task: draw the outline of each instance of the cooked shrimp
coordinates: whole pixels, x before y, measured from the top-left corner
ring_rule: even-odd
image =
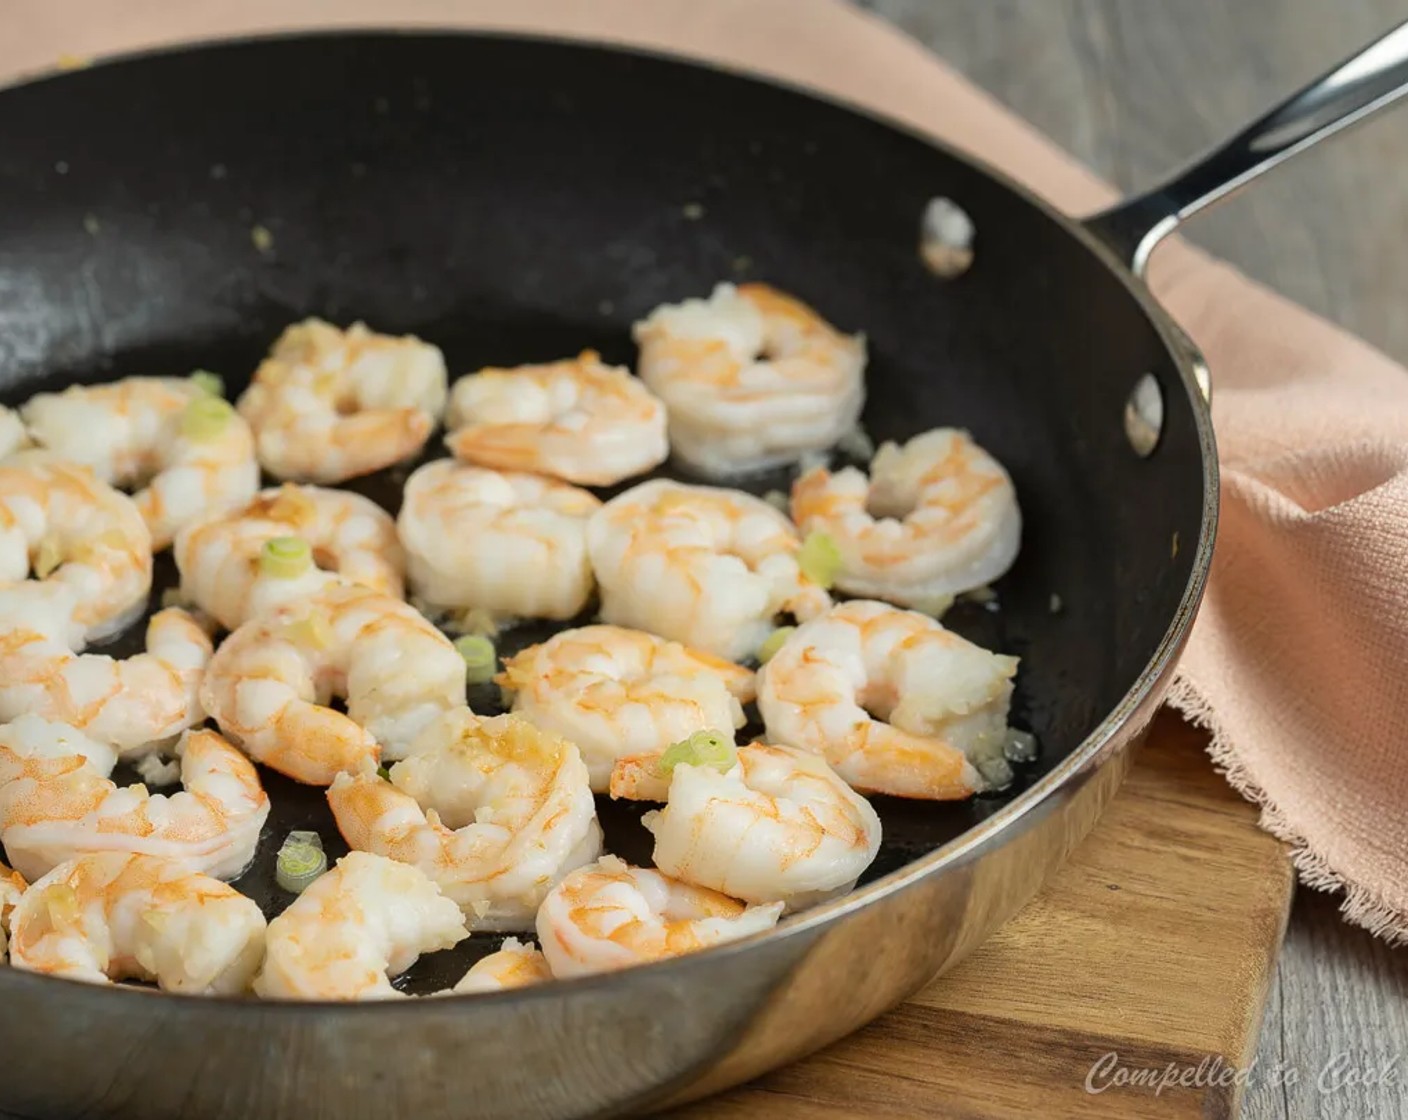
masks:
[[[652,469],[668,457],[665,405],[626,368],[604,365],[596,352],[587,350],[574,359],[507,369],[489,368],[459,379],[450,392],[446,443],[458,459],[492,468],[548,474],[578,484],[607,486]]]
[[[835,584],[848,593],[879,598],[910,607],[933,609],[955,594],[983,586],[1004,574],[1018,555],[1021,520],[1013,483],[1001,465],[958,429],[937,429],[915,437],[901,447],[891,441],[882,445],[872,460],[869,476],[854,467],[833,474],[823,467],[807,472],[793,485],[792,512],[802,532],[824,531],[835,543],[842,559]]]
[[[340,775],[328,790],[328,800],[343,837],[353,849],[371,851],[421,868],[464,912],[472,930],[523,930],[532,928],[533,916],[547,891],[562,875],[598,857],[601,837],[585,766],[575,745],[511,715],[483,719],[460,707],[431,724],[412,746],[406,759],[391,768],[389,782],[370,772]]]
[[[7,626],[19,610],[49,616],[48,632],[63,633],[65,642],[75,649],[123,630],[142,610],[151,585],[152,563],[151,538],[141,515],[131,499],[98,480],[88,468],[64,460],[45,450],[24,450],[0,462],[0,587],[6,584],[0,614]],[[26,581],[32,567],[35,578]]]
[[[7,620],[9,629],[0,629],[0,720],[10,720],[27,713],[67,724],[129,755],[153,751],[205,717],[197,694],[213,650],[211,638],[190,614],[178,608],[168,608],[151,617],[146,630],[146,652],[122,660],[96,653],[74,654],[66,645],[63,632],[53,629],[53,615],[40,611]]]
[[[588,546],[602,594],[603,621],[646,630],[726,658],[740,659],[756,652],[783,610],[804,618],[824,610],[831,601],[825,590],[802,574],[798,563],[799,537],[789,520],[765,501],[737,491],[654,480],[638,485],[609,501],[588,525]]]
[[[0,860],[0,959],[4,958],[8,949],[8,935],[12,913],[27,887],[25,879],[18,872],[11,870]],[[484,970],[492,979],[498,971],[506,969],[506,961]],[[475,991],[488,989],[481,985],[461,988],[458,984],[455,990]],[[464,985],[470,981],[470,974],[474,973],[473,967],[459,984]],[[499,986],[516,986],[510,982]],[[485,960],[494,960],[492,956]],[[506,941],[505,950],[509,947]]]
[[[662,306],[633,328],[640,350],[639,377],[665,401],[669,414],[669,437],[673,454],[706,477],[725,478],[781,464],[829,447],[855,427],[866,395],[863,374],[866,358],[864,337],[840,334],[807,305],[768,286],[719,284],[709,298]]]
[[[452,643],[409,605],[363,587],[332,586],[309,598],[278,607],[243,624],[218,648],[201,688],[201,703],[223,732],[255,759],[297,780],[325,786],[342,770],[354,771],[381,756],[399,759],[418,732],[444,711],[465,703],[466,663]],[[335,695],[346,699],[346,715],[326,706]]]
[[[583,609],[595,585],[586,545],[586,524],[603,503],[585,490],[536,475],[493,471],[442,460],[423,465],[408,479],[397,525],[407,556],[409,583],[418,599],[437,611],[460,611],[473,608],[501,618],[571,618]]]
[[[246,991],[264,953],[266,922],[257,904],[223,882],[189,870],[181,863],[141,854],[106,852],[85,855],[59,865],[26,890],[11,920],[11,964],[17,968],[98,983],[127,979],[153,980],[165,991],[226,996]]]
[[[677,763],[668,776],[662,775],[661,754],[619,760],[611,777],[611,796],[665,801],[664,809],[645,815],[644,824],[655,837],[654,862],[661,873],[751,903],[782,902],[793,911],[849,891],[877,854],[881,838],[881,822],[869,802],[852,790],[821,756],[792,748],[755,743],[741,748],[725,771],[708,764]]]
[[[453,992],[458,994],[491,992],[528,986],[551,979],[552,975],[543,954],[530,943],[526,944],[511,937],[504,940],[500,949],[476,962],[453,988]]]
[[[261,492],[243,507],[200,520],[178,534],[173,552],[181,575],[181,594],[229,629],[274,606],[308,596],[339,582],[355,583],[401,599],[404,559],[393,519],[377,504],[356,493],[290,483]],[[306,544],[306,560],[294,570],[283,571],[261,561],[261,553],[269,541],[291,537]]]
[[[409,458],[421,451],[445,407],[447,373],[440,349],[411,336],[397,338],[374,333],[360,322],[344,330],[312,317],[285,329],[238,403],[239,410],[254,430],[260,463],[279,478],[332,484],[363,475]]]
[[[1003,756],[1007,716],[1018,659],[989,652],[951,632],[930,617],[875,601],[851,600],[796,629],[758,673],[758,704],[771,740],[822,755],[855,789],[910,798],[959,799],[1011,779]]]
[[[315,880],[268,928],[266,959],[253,988],[263,998],[321,1000],[358,1000],[401,997],[389,979],[405,971],[421,954],[451,948],[468,935],[458,908],[416,867],[357,850],[343,857],[332,870]]]
[[[0,459],[4,459],[12,453],[30,445],[30,437],[19,414],[10,408],[0,405]]]
[[[536,928],[542,950],[554,977],[569,977],[618,969],[696,951],[772,928],[782,913],[784,904],[748,905],[711,890],[682,883],[653,870],[632,867],[615,856],[605,856],[596,863],[569,874],[551,890],[537,913]]]
[[[210,394],[197,380],[183,378],[132,377],[102,385],[73,385],[61,392],[36,394],[21,410],[34,440],[69,460],[89,466],[102,481],[125,489],[136,488],[134,499],[151,533],[153,549],[166,548],[175,532],[202,514],[246,502],[259,487],[259,470],[252,433],[244,420],[223,400]]]
[[[66,725],[26,717],[0,730],[0,840],[18,870],[33,880],[63,861],[98,850],[141,853],[179,861],[188,868],[223,880],[238,877],[251,861],[270,805],[252,763],[212,730],[189,731],[176,746],[184,790],[169,796],[149,793],[145,785],[117,787],[107,776],[113,765],[94,752],[95,743]]]
[[[738,665],[644,632],[610,625],[595,625],[559,633],[507,660],[497,682],[514,693],[513,710],[534,724],[571,740],[581,749],[594,792],[607,792],[614,762],[621,757],[660,751],[698,731],[716,728],[730,735],[745,722],[742,705],[754,697],[754,673]]]

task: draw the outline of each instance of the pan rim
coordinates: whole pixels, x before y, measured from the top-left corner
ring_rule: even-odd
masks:
[[[1192,627],[1207,584],[1219,514],[1219,468],[1210,408],[1194,373],[1200,357],[1152,292],[1082,221],[1063,212],[1020,181],[978,156],[867,106],[819,88],[709,58],[616,40],[537,32],[445,26],[372,23],[298,28],[172,41],[99,56],[81,66],[24,72],[0,84],[0,110],[7,92],[78,78],[91,71],[141,63],[154,58],[281,43],[357,40],[449,39],[551,46],[634,57],[671,66],[704,71],[818,102],[938,151],[980,173],[1050,219],[1097,257],[1153,326],[1170,359],[1192,410],[1201,459],[1203,492],[1199,531],[1189,576],[1172,617],[1148,662],[1119,700],[1064,759],[992,815],[932,851],[843,896],[788,918],[788,924],[688,955],[635,966],[630,974],[684,972],[701,957],[716,960],[801,936],[838,921],[934,874],[973,862],[985,849],[1000,845],[1066,787],[1098,769],[1136,716],[1162,699]],[[546,984],[488,993],[440,994],[433,1000],[346,1002],[319,1000],[264,1001],[250,996],[193,996],[122,984],[100,985],[0,966],[0,991],[61,983],[93,993],[92,998],[175,1001],[168,1009],[217,1007],[232,1014],[301,1016],[329,1014],[403,1016],[462,1006],[465,999],[486,1006],[587,994],[619,981],[617,972],[561,979]]]

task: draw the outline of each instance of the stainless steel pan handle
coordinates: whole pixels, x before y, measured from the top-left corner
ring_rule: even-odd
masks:
[[[1408,25],[1400,25],[1157,186],[1085,219],[1085,227],[1126,263],[1136,275],[1143,276],[1153,248],[1187,218],[1240,189],[1247,182],[1317,142],[1357,122],[1408,93]]]

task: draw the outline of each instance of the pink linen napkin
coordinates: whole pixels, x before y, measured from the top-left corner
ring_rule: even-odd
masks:
[[[1215,378],[1214,415],[1223,461],[1223,515],[1210,589],[1170,701],[1212,733],[1211,753],[1236,787],[1263,807],[1263,826],[1290,843],[1304,882],[1316,888],[1344,890],[1344,915],[1394,942],[1408,941],[1408,770],[1396,753],[1408,727],[1408,594],[1408,377],[1403,369],[1358,340],[1186,245],[1174,243],[1155,256],[1153,288],[1204,351]],[[690,53],[828,90],[978,154],[1072,213],[1090,212],[1114,197],[1110,187],[904,35],[837,0],[275,0],[7,0],[0,21],[0,77],[48,69],[57,62],[159,43],[294,27],[431,25],[540,30]]]

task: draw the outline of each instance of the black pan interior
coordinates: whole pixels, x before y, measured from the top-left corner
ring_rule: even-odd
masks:
[[[1160,337],[1125,286],[1055,218],[963,160],[871,119],[778,87],[669,60],[544,41],[462,35],[363,33],[252,41],[139,57],[0,93],[0,400],[15,405],[38,389],[129,375],[218,370],[237,392],[283,325],[310,314],[423,336],[444,348],[453,376],[481,366],[551,359],[594,346],[612,361],[633,362],[630,323],[661,302],[707,292],[718,280],[763,279],[802,296],[842,329],[866,331],[871,354],[864,424],[878,442],[947,424],[966,427],[1010,468],[1026,517],[1022,556],[991,604],[961,603],[944,620],[976,641],[1023,657],[1012,720],[1037,733],[1041,753],[1007,793],[950,806],[879,799],[886,843],[868,878],[877,877],[964,832],[1070,753],[1135,682],[1173,618],[1190,574],[1202,509],[1202,467],[1190,403]],[[255,866],[236,885],[275,912],[289,899],[272,884],[273,851],[289,828],[317,827],[335,851],[337,838],[319,793],[266,773],[275,808]],[[920,212],[936,194],[959,201],[978,229],[975,265],[957,281],[936,279],[917,254]],[[1120,418],[1133,381],[1148,370],[1162,383],[1167,408],[1163,440],[1151,459],[1139,459],[1126,442]],[[437,988],[496,942],[481,938],[418,966],[412,987]],[[603,805],[609,845],[631,859],[649,856],[636,813]],[[406,468],[353,484],[394,511]],[[169,556],[160,561],[153,601],[175,580]],[[505,652],[547,633],[528,626],[505,639]],[[748,482],[758,492],[788,484],[786,471]],[[477,711],[497,711],[491,689],[472,695]],[[139,626],[111,647],[129,653],[140,645]]]

